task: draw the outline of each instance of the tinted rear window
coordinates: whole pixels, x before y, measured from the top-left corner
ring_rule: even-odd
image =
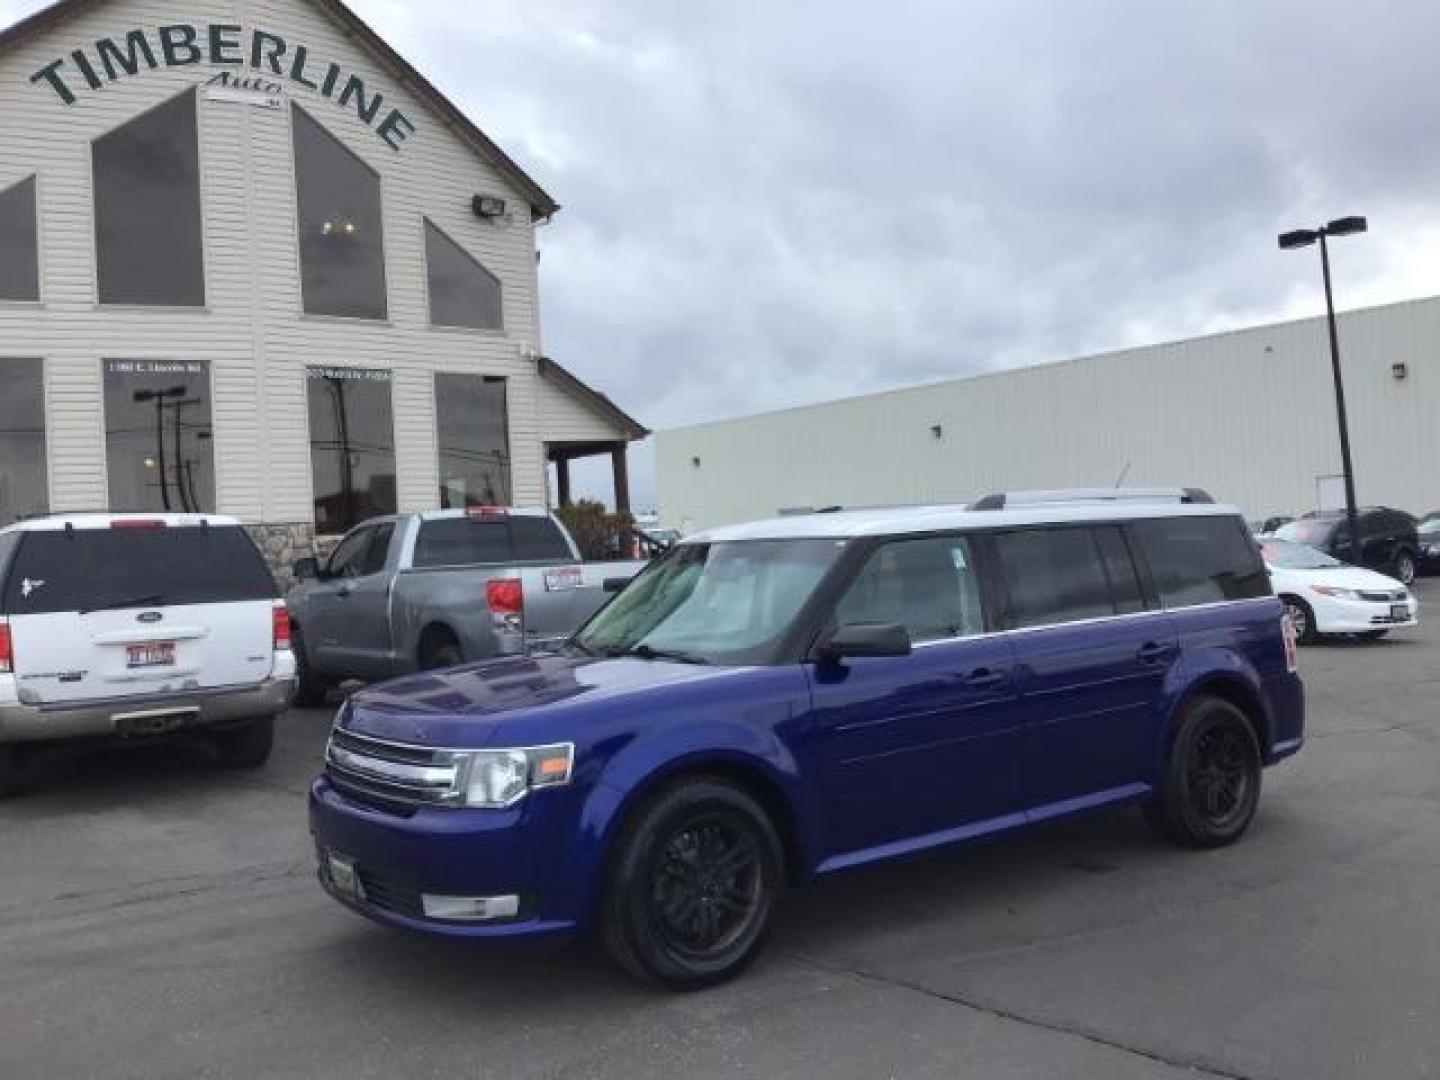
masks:
[[[149,607],[269,600],[278,595],[270,573],[249,535],[238,526],[151,529],[114,529],[25,532],[5,583],[0,609],[11,616],[90,609],[107,606],[130,606],[126,601]]]
[[[422,523],[416,545],[413,562],[419,568],[518,562],[564,561],[573,558],[570,549],[558,527],[549,518],[516,516],[508,518],[457,518]]]
[[[1275,533],[1280,538],[1315,547],[1324,547],[1330,540],[1339,522],[1333,519],[1302,519],[1283,525]]]
[[[1271,594],[1268,576],[1257,550],[1239,518],[1221,517],[1191,517],[1136,522],[1133,528],[1150,569],[1157,592],[1166,608],[1177,608],[1215,602],[1259,597]]]

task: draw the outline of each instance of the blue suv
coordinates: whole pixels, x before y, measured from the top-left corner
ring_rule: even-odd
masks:
[[[495,939],[595,931],[624,968],[676,988],[694,988],[734,975],[758,953],[786,884],[1104,807],[1138,803],[1161,834],[1187,847],[1214,848],[1240,838],[1257,810],[1262,768],[1298,751],[1303,738],[1303,697],[1292,632],[1240,513],[1192,491],[995,495],[968,506],[823,513],[714,530],[682,541],[633,580],[560,651],[418,674],[356,694],[340,711],[309,805],[322,885],[334,898],[379,922],[439,934]]]

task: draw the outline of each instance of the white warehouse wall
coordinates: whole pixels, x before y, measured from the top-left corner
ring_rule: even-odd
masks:
[[[660,432],[656,443],[658,496],[663,523],[688,529],[768,516],[783,508],[965,500],[993,490],[1114,485],[1124,472],[1126,486],[1196,485],[1256,516],[1304,511],[1317,505],[1317,479],[1342,472],[1325,322],[1319,317]],[[1339,320],[1358,499],[1423,512],[1440,506],[1440,297],[1344,313]],[[1393,378],[1394,363],[1407,365],[1407,378]]]

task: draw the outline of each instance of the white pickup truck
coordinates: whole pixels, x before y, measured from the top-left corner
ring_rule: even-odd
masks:
[[[369,681],[550,647],[565,641],[616,589],[646,566],[644,561],[584,563],[565,526],[545,510],[488,507],[394,515],[368,520],[345,536],[324,564],[305,558],[293,567],[298,582],[288,595],[298,679],[297,703],[320,704],[330,686],[349,679]]]

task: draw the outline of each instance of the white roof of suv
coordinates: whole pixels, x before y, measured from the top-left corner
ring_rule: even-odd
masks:
[[[1239,510],[1226,504],[1185,502],[1157,497],[1150,499],[1108,499],[1097,501],[1018,502],[1013,509],[971,510],[967,506],[941,505],[882,508],[811,513],[715,528],[686,537],[682,543],[719,542],[758,539],[847,538],[970,529],[975,530],[1052,523],[1125,520],[1167,517],[1239,515]]]
[[[15,532],[61,531],[68,527],[84,530],[109,528],[118,523],[132,522],[147,523],[160,522],[169,527],[199,526],[203,524],[220,527],[241,525],[238,519],[221,515],[159,512],[161,513],[98,513],[56,514],[24,520],[0,529],[0,535]]]

